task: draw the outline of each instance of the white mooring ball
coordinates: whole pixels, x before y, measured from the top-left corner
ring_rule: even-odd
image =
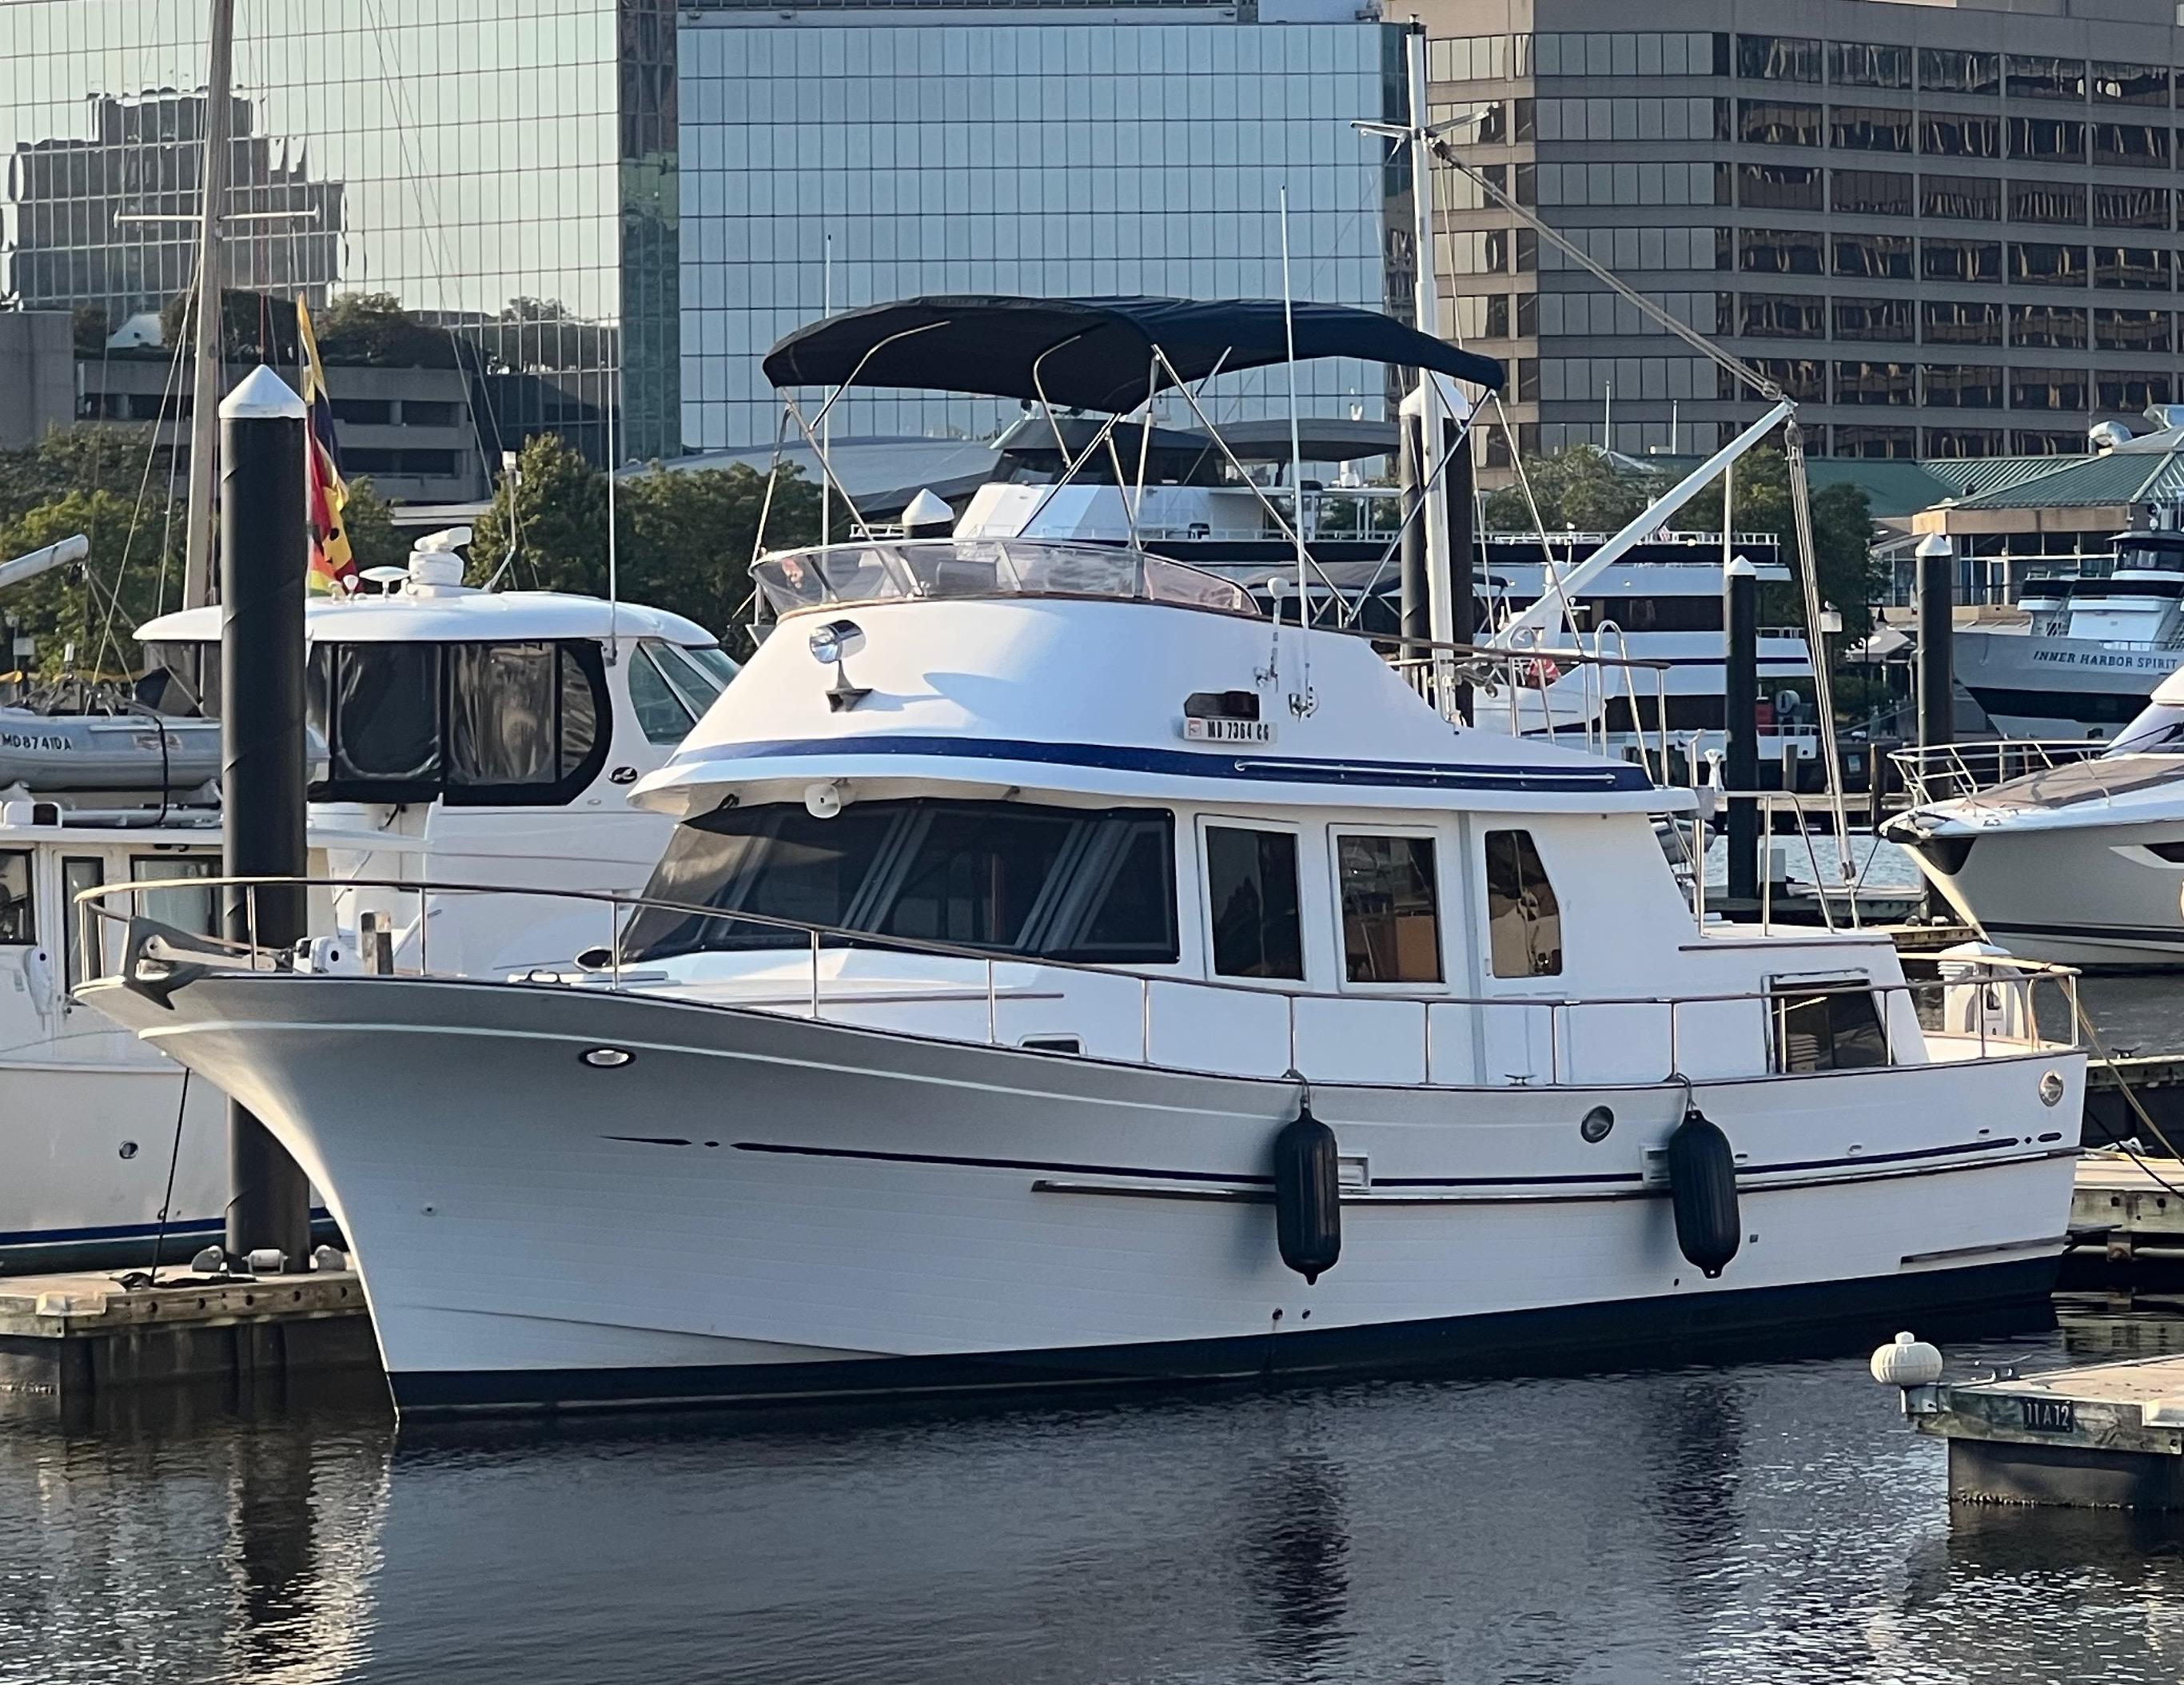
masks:
[[[1903,1388],[1932,1385],[1940,1380],[1943,1369],[1943,1357],[1936,1346],[1916,1339],[1910,1332],[1899,1332],[1893,1343],[1878,1348],[1870,1358],[1869,1371],[1875,1382]]]

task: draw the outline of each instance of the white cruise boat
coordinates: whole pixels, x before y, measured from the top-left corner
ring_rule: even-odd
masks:
[[[309,833],[316,876],[349,882],[504,880],[590,893],[641,887],[667,835],[667,822],[627,803],[635,779],[659,766],[734,670],[711,634],[672,614],[578,596],[463,588],[457,556],[426,548],[413,559],[411,581],[390,594],[309,603],[311,724],[327,759],[315,770]],[[220,1233],[228,1189],[225,1096],[209,1082],[183,1085],[181,1068],[72,998],[71,990],[113,957],[92,953],[73,897],[99,884],[159,881],[133,897],[146,915],[195,933],[217,931],[220,837],[216,787],[160,787],[159,753],[142,748],[133,787],[0,789],[0,1154],[11,1170],[0,1190],[0,1269],[143,1265],[157,1246],[171,1262]],[[355,931],[364,913],[382,915],[393,956],[404,964],[427,954],[437,969],[500,971],[607,939],[609,913],[542,899],[521,908],[328,886],[315,900],[315,927]],[[159,716],[126,715],[146,743],[164,731],[177,761],[218,719],[219,609],[172,613],[142,626]]]
[[[2006,739],[2111,739],[2137,718],[2155,687],[2184,664],[2184,531],[2142,530],[2117,535],[2114,570],[2104,574],[2029,581],[2020,592],[2019,605],[2029,616],[2025,626],[1961,627],[1953,640],[1956,676]]]
[[[1998,744],[1905,752],[1897,759],[1906,767],[1913,805],[1884,826],[1883,835],[1909,847],[1922,871],[1963,918],[2015,954],[2073,965],[2173,967],[2184,964],[2184,673],[2164,679],[2137,719],[2106,745]],[[1996,773],[2026,768],[1997,782]]]
[[[2084,1058],[1965,986],[1925,1026],[1885,936],[1762,934],[1694,920],[1652,828],[1692,803],[1626,763],[1446,720],[1363,637],[1275,625],[1235,585],[1133,548],[947,537],[860,542],[767,558],[756,575],[779,623],[737,683],[632,799],[677,826],[616,948],[498,979],[323,973],[133,920],[119,969],[78,996],[238,1096],[321,1185],[354,1245],[397,1402],[404,1411],[896,1394],[1473,1362],[1843,1320],[1865,1328],[2042,1289],[2064,1244]],[[775,381],[944,385],[1121,410],[1144,400],[1150,344],[1178,379],[1281,359],[1280,309],[1128,301],[934,301],[851,314],[793,335],[767,361]],[[1346,354],[1492,381],[1495,366],[1362,312],[1298,309],[1296,355]]]

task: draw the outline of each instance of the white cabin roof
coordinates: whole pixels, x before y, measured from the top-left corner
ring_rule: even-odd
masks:
[[[554,592],[457,590],[443,594],[374,596],[344,599],[316,598],[306,604],[306,637],[311,640],[361,642],[457,642],[607,638],[610,630],[621,637],[652,637],[688,647],[715,646],[719,638],[696,623],[675,614],[627,602],[612,609],[604,598]],[[214,642],[220,637],[220,609],[212,604],[161,615],[137,627],[135,636],[144,642]]]
[[[1252,808],[1652,811],[1685,805],[1678,793],[1657,789],[1637,766],[1485,729],[1459,729],[1442,720],[1362,637],[1282,628],[1256,616],[1166,601],[1004,594],[829,603],[788,614],[667,765],[634,787],[635,804],[686,816],[710,810],[731,794],[744,801],[797,800],[812,781],[840,781],[857,792],[1012,788],[1100,799],[1226,801]],[[1186,737],[1186,698],[1234,692],[1254,698],[1272,741],[1212,742]],[[1307,642],[1312,709],[1299,714],[1290,702],[1304,691]],[[866,692],[846,708],[828,693],[846,684]]]

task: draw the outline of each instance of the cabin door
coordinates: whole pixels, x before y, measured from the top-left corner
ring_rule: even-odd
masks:
[[[1521,821],[1481,815],[1467,820],[1465,826],[1476,988],[1479,1081],[1489,1086],[1512,1084],[1544,1085],[1563,1076],[1568,1015],[1558,1004],[1565,998],[1560,902],[1534,830]]]

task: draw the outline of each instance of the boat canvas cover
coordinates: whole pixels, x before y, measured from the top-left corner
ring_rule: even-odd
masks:
[[[1113,414],[1134,410],[1152,392],[1206,376],[1290,362],[1290,327],[1281,300],[1194,301],[1144,297],[1072,299],[987,296],[933,296],[865,308],[813,323],[781,339],[765,359],[764,371],[774,387],[846,385],[934,390],[1021,399]],[[1345,357],[1438,372],[1494,391],[1504,382],[1502,364],[1418,332],[1380,313],[1315,302],[1293,305],[1295,359]],[[1169,366],[1156,370],[1151,354],[1157,347]]]

